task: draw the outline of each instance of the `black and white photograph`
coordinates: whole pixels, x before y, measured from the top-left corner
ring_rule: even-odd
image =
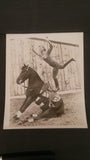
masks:
[[[85,103],[84,82],[84,34],[81,32],[74,32],[70,33],[55,33],[23,34],[6,34],[6,70],[5,93],[5,101],[4,120],[3,129],[36,129],[65,128],[88,128]]]

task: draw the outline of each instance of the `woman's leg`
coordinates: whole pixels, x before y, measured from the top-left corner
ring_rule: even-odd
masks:
[[[59,69],[64,69],[67,65],[73,61],[76,61],[74,60],[76,59],[72,58],[64,64],[59,66],[58,65]]]
[[[56,88],[59,89],[59,84],[57,78],[57,76],[59,69],[55,68],[53,68],[53,77],[55,84]]]
[[[58,69],[64,69],[67,65],[73,61],[76,61],[72,58],[69,60],[64,64],[60,64],[57,62],[52,60],[52,64],[50,61],[51,66]],[[51,59],[50,58],[50,60],[51,60]],[[49,62],[48,63],[49,65]],[[56,72],[56,71],[55,70],[55,72]]]
[[[51,58],[51,56],[46,57],[48,58],[42,59],[47,63],[51,66],[51,67],[59,69],[64,69],[70,62],[75,61],[74,58],[72,58],[64,64],[61,64]]]

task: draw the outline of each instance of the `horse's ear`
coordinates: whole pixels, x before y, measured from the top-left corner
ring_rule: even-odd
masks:
[[[29,64],[26,65],[28,71],[29,68]]]
[[[27,66],[23,63],[22,67],[20,68],[22,69],[26,67]]]
[[[25,67],[26,67],[25,63],[24,66]]]

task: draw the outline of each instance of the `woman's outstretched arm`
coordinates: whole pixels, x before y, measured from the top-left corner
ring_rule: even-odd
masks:
[[[29,39],[34,40],[40,40],[44,42],[47,42],[49,45],[49,49],[47,51],[47,56],[49,56],[53,48],[53,46],[52,44],[49,40],[45,39],[44,39],[32,37]],[[40,55],[35,52],[39,57]]]
[[[49,40],[45,39],[46,40],[42,40],[48,43],[49,45],[49,49],[47,51],[47,56],[49,56],[53,48],[53,46],[51,42]]]
[[[32,50],[34,53],[40,57],[42,56],[40,55],[35,51],[33,46],[32,45]]]

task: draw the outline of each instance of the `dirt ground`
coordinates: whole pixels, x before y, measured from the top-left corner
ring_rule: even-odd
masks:
[[[68,94],[62,95],[62,96],[64,103],[64,114],[63,114],[59,117],[53,118],[47,119],[49,120],[41,119],[39,120],[31,123],[29,122],[23,123],[25,124],[13,123],[12,118],[19,109],[22,104],[24,100],[25,99],[20,98],[16,99],[11,99],[10,106],[10,128],[14,127],[21,128],[39,128],[57,128],[85,128],[87,127],[86,123],[84,102],[83,101],[82,94],[80,93],[71,93],[73,94]],[[30,116],[31,113],[40,113],[41,111],[39,106],[38,106],[34,103],[32,103],[21,117],[21,120],[25,120],[26,118]]]

